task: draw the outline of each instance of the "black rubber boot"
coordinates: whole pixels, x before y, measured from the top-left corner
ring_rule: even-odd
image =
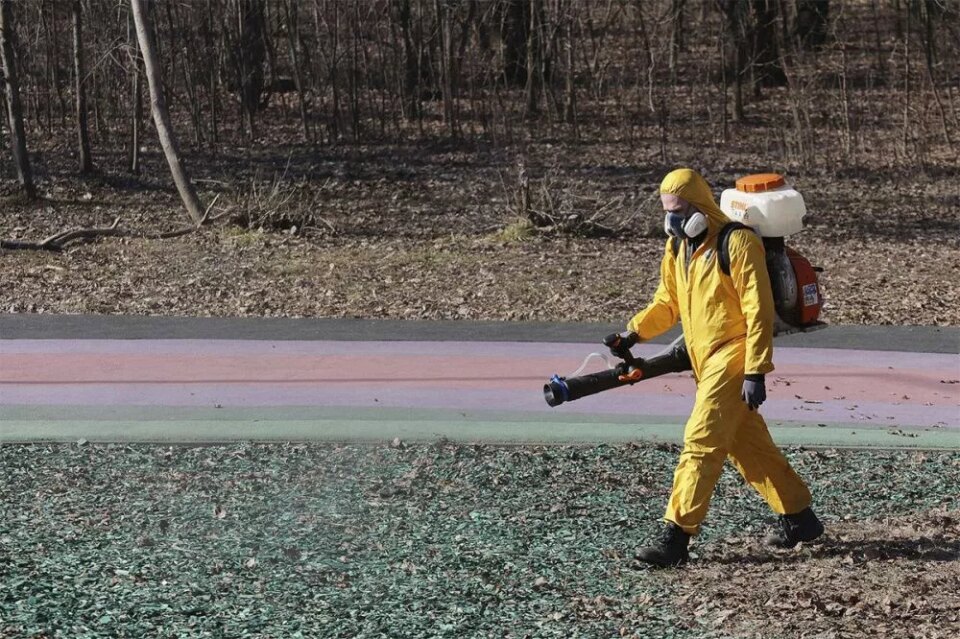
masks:
[[[691,536],[683,531],[680,527],[669,521],[662,531],[656,545],[642,547],[638,549],[635,556],[638,561],[650,564],[654,566],[663,568],[683,565],[689,560],[688,547],[689,540]]]
[[[798,513],[782,515],[778,517],[777,529],[765,537],[766,545],[782,548],[792,548],[801,542],[810,542],[823,535],[824,527],[812,509],[809,507]]]

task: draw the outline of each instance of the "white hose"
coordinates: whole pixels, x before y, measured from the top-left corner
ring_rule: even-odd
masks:
[[[578,369],[566,377],[569,378],[576,377],[582,373],[591,359],[595,358],[599,358],[603,360],[608,370],[616,368],[616,364],[613,364],[608,356],[604,354],[596,352],[593,352],[587,355]]]

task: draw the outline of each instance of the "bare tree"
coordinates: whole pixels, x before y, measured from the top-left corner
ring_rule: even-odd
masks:
[[[142,54],[151,100],[151,109],[161,145],[170,168],[173,179],[186,209],[194,222],[199,225],[204,219],[204,211],[190,178],[181,160],[176,138],[173,132],[168,111],[164,97],[162,81],[156,50],[156,43],[145,4],[146,0],[131,0],[131,6],[136,27],[139,45]]]
[[[83,53],[82,22],[82,9],[81,0],[73,0],[72,10],[74,45],[75,104],[76,108],[79,158],[79,168],[82,173],[91,173],[93,168],[87,122],[87,114],[85,84],[85,71]]]
[[[289,52],[295,86],[298,96],[298,101],[302,130],[303,140],[307,142],[311,141],[307,109],[300,62],[298,53],[299,39],[299,23],[297,19],[297,9],[295,4],[291,1],[283,4],[286,16]]]
[[[792,160],[812,155],[818,136],[845,136],[838,162],[854,162],[857,148],[874,148],[881,154],[903,148],[902,123],[913,152],[885,155],[913,163],[929,145],[931,159],[956,150],[960,134],[960,102],[955,85],[960,57],[960,21],[955,0],[862,0],[842,3],[825,0],[379,0],[370,3],[341,0],[201,0],[148,2],[164,87],[163,96],[173,121],[185,121],[179,143],[203,145],[213,152],[232,144],[248,146],[255,126],[261,140],[284,145],[293,139],[334,144],[346,135],[358,141],[437,136],[482,136],[495,144],[509,143],[525,118],[544,117],[544,129],[525,134],[628,136],[665,136],[672,121],[690,121],[691,126],[668,131],[680,143],[707,121],[717,132],[717,145],[740,137],[726,126],[745,117],[758,90],[769,86],[764,104],[756,103],[753,124],[772,134],[760,136]],[[23,127],[36,147],[34,130],[42,130],[45,149],[63,142],[80,150],[81,171],[88,163],[92,143],[105,151],[99,162],[109,163],[122,143],[135,163],[133,134],[143,77],[117,53],[119,45],[136,37],[126,0],[23,0],[11,4],[20,49],[8,49],[22,103]],[[730,109],[685,97],[693,77]],[[823,105],[844,105],[831,114]],[[0,100],[13,88],[4,85]]]
[[[683,48],[684,44],[685,16],[685,8],[686,0],[671,0],[671,7],[670,11],[672,17],[670,35],[669,67],[671,78],[675,83],[676,80],[676,71],[679,54]]]
[[[444,121],[447,125],[449,134],[453,136],[456,131],[456,124],[454,116],[453,99],[453,48],[451,18],[452,7],[444,0],[435,0],[435,9],[437,16],[440,54],[439,59],[441,92],[443,104]]]
[[[724,14],[727,27],[728,36],[733,43],[733,56],[734,60],[733,67],[734,93],[733,121],[740,122],[745,118],[743,99],[743,79],[748,65],[745,6],[741,0],[716,0],[717,5]],[[728,64],[724,60],[722,64]]]
[[[26,144],[16,62],[16,33],[13,22],[13,0],[0,0],[0,52],[5,82],[5,97],[10,133],[10,143],[19,181],[23,192],[30,199],[36,198],[36,190],[33,180]]]
[[[417,48],[414,43],[413,32],[411,24],[411,5],[410,0],[393,0],[392,7],[395,13],[395,21],[399,26],[402,39],[403,55],[403,80],[400,86],[401,100],[401,106],[404,118],[409,122],[419,118],[420,112],[420,97],[417,91],[417,86],[420,74]]]
[[[786,84],[786,79],[778,46],[777,30],[779,6],[774,0],[752,0],[752,22],[750,26],[753,47],[751,68],[753,72],[754,91],[755,95],[760,96],[761,87],[782,86]]]
[[[802,46],[806,48],[813,48],[823,45],[827,39],[827,28],[829,12],[829,0],[796,0],[796,9],[795,33]]]
[[[576,95],[576,67],[574,33],[573,28],[574,20],[568,9],[568,14],[565,18],[565,42],[566,64],[565,89],[566,97],[564,107],[564,120],[573,127],[574,136],[579,138]]]
[[[48,88],[52,87],[56,92],[61,123],[63,123],[64,101],[59,71],[59,67],[56,63],[58,57],[58,49],[57,38],[53,35],[56,30],[56,8],[52,3],[48,5],[48,0],[44,0],[40,7],[40,19],[44,36],[45,46],[44,82]],[[50,112],[53,108],[54,102],[48,93],[47,104],[48,118],[47,126],[51,125],[52,116]]]
[[[946,146],[953,152],[953,143],[949,131],[945,109],[937,85],[935,69],[937,65],[937,39],[934,34],[934,24],[937,19],[943,20],[947,12],[946,6],[928,2],[929,3],[918,3],[916,8],[920,15],[923,23],[922,38],[924,49],[925,68],[927,76],[940,118],[941,129]]]
[[[141,170],[140,153],[140,141],[142,128],[143,112],[141,77],[141,65],[137,47],[135,43],[135,35],[131,33],[133,27],[129,13],[127,19],[127,39],[132,82],[131,84],[133,108],[131,113],[130,134],[129,171],[135,175],[139,175]]]
[[[534,0],[505,0],[500,21],[500,37],[503,44],[503,77],[508,84],[516,86],[525,86],[528,75],[528,69],[527,50],[531,26],[530,21],[531,16],[530,3]]]
[[[542,0],[529,0],[529,18],[526,47],[526,56],[525,113],[527,117],[533,117],[539,113],[539,83],[543,82],[542,71],[543,46],[542,37],[543,9]]]
[[[231,54],[243,126],[251,137],[255,136],[255,122],[265,87],[264,69],[267,53],[265,38],[265,6],[262,0],[236,0],[235,9],[235,30],[232,34]]]

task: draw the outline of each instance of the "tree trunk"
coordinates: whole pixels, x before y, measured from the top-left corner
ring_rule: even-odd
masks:
[[[59,116],[61,125],[65,125],[65,115],[66,109],[59,69],[59,53],[58,38],[55,36],[57,24],[57,13],[56,0],[51,1],[49,13],[49,23],[41,15],[46,39],[49,40],[47,54],[50,57],[53,86],[56,90],[59,109]]]
[[[358,140],[361,134],[362,119],[361,112],[359,81],[359,64],[360,16],[359,7],[354,5],[348,24],[350,25],[350,49],[349,60],[350,64],[348,76],[348,87],[352,129],[351,133],[354,141]]]
[[[676,83],[677,65],[679,56],[684,44],[685,12],[684,12],[686,0],[671,0],[671,23],[669,57],[669,62],[668,66],[670,73],[672,82]]]
[[[747,40],[745,25],[745,14],[744,7],[739,0],[716,0],[717,5],[725,16],[729,36],[735,44],[733,53],[734,59],[733,69],[734,91],[734,97],[733,122],[742,122],[745,117],[743,105],[743,79],[747,67],[748,57],[746,48]]]
[[[881,79],[885,81],[887,76],[885,58],[883,54],[883,49],[881,31],[881,20],[879,15],[878,0],[872,0],[871,5],[873,20],[874,44],[876,55],[876,69]]]
[[[141,81],[141,76],[138,62],[134,59],[133,78],[132,87],[134,106],[132,117],[131,132],[130,169],[131,173],[135,175],[139,175],[141,170],[140,153],[140,143],[143,111]]]
[[[13,21],[13,0],[0,0],[0,52],[5,82],[5,94],[10,133],[10,143],[19,181],[24,194],[31,199],[36,198],[36,189],[34,184],[27,150],[19,88],[15,54],[16,48],[16,36]]]
[[[573,18],[568,16],[567,21],[565,35],[566,63],[566,99],[564,109],[564,120],[573,127],[574,138],[579,138],[577,115],[576,92],[576,86],[575,81],[576,77],[575,52],[574,48],[575,44],[573,32]]]
[[[323,42],[329,38],[331,49],[327,71],[327,77],[331,93],[331,112],[328,122],[328,138],[333,143],[337,143],[340,137],[340,127],[341,115],[339,82],[340,70],[340,39],[341,23],[340,0],[333,0],[333,17],[332,24],[326,33],[322,32],[319,16],[316,20],[317,41]],[[317,4],[317,9],[319,12],[319,0],[315,0]]]
[[[531,14],[529,4],[530,0],[507,0],[501,27],[501,37],[503,44],[504,67],[503,72],[507,83],[516,86],[525,84],[527,80],[528,70],[527,50],[530,28],[530,18]]]
[[[142,102],[141,78],[139,69],[135,69],[133,83],[134,102],[135,102],[132,118],[130,169],[134,175],[139,175],[141,171],[140,152],[140,144],[143,108]]]
[[[444,122],[447,126],[449,135],[453,137],[456,132],[453,109],[453,88],[452,77],[453,55],[452,34],[450,8],[444,0],[435,0],[435,10],[437,14],[440,52],[440,84],[443,106]]]
[[[297,93],[303,138],[304,142],[311,142],[305,94],[298,53],[299,28],[298,15],[298,7],[292,0],[284,5],[286,13],[289,51],[294,81]]]
[[[753,48],[754,89],[755,95],[759,96],[761,87],[782,86],[786,84],[786,78],[780,58],[780,54],[777,44],[777,34],[776,30],[778,11],[778,5],[772,0],[754,0]]]
[[[795,30],[796,36],[802,46],[809,49],[821,46],[827,41],[827,25],[829,10],[829,0],[796,0],[796,17]]]
[[[908,152],[909,133],[911,129],[910,107],[911,97],[911,87],[910,78],[911,74],[910,57],[911,53],[910,48],[910,42],[911,20],[910,7],[908,6],[905,11],[906,21],[906,25],[903,30],[904,48],[904,80],[903,103],[902,144],[904,156],[906,156]]]
[[[45,103],[45,113],[46,127],[49,131],[52,127],[52,113],[53,101],[50,97],[49,92],[50,87],[54,87],[53,74],[53,70],[55,66],[55,59],[52,55],[51,46],[51,40],[48,11],[46,3],[42,2],[40,6],[40,15],[41,25],[44,36],[45,51],[44,60],[44,81],[48,89],[48,97]]]
[[[176,186],[186,209],[193,221],[198,224],[203,220],[204,211],[199,199],[186,170],[182,163],[176,139],[171,126],[169,115],[163,93],[159,64],[156,53],[156,44],[145,5],[146,0],[130,0],[135,22],[139,46],[142,53],[151,99],[151,108],[159,139]]]
[[[935,102],[939,113],[941,128],[946,145],[953,151],[953,143],[949,131],[945,109],[937,86],[935,70],[937,63],[936,39],[934,31],[934,13],[943,10],[937,10],[934,6],[927,4],[922,12],[923,26],[923,40],[927,75]],[[943,14],[936,16],[942,19]]]
[[[76,100],[75,104],[77,120],[77,128],[79,148],[79,169],[81,173],[87,174],[93,172],[93,166],[88,132],[85,84],[85,70],[83,56],[82,23],[82,11],[81,0],[74,0],[72,7],[74,46],[74,67]]]
[[[266,60],[265,23],[265,7],[262,0],[238,0],[236,5],[237,37],[233,50],[233,61],[237,78],[237,89],[240,101],[242,124],[246,129],[251,139],[255,136],[255,121],[260,105],[265,83],[264,74],[264,64]]]
[[[403,44],[403,57],[402,108],[404,118],[409,122],[417,119],[420,109],[420,98],[416,90],[417,80],[419,73],[418,58],[412,35],[411,22],[411,9],[410,0],[395,0],[395,8]]]
[[[539,74],[541,70],[542,50],[542,13],[541,0],[529,0],[529,28],[526,46],[526,60],[525,113],[528,118],[535,117],[539,112],[539,89],[538,82],[542,79]]]
[[[140,143],[142,124],[142,98],[139,56],[135,55],[136,48],[133,44],[135,40],[132,16],[127,15],[126,36],[128,46],[132,48],[130,57],[131,79],[131,84],[133,111],[131,115],[130,130],[130,146],[128,158],[128,168],[133,175],[139,175],[141,170],[140,155]]]
[[[208,86],[210,110],[210,120],[211,140],[214,152],[216,152],[216,146],[219,142],[219,124],[218,115],[219,111],[217,71],[217,65],[211,63],[208,67]],[[216,47],[213,36],[214,23],[213,16],[213,0],[207,0],[207,9],[205,17],[204,30],[205,50],[211,59],[216,59]]]
[[[721,69],[722,105],[721,117],[722,125],[722,140],[725,144],[729,138],[728,112],[727,108],[728,100],[728,79],[727,72],[726,53],[724,44],[725,38],[725,30],[721,25],[718,35],[718,46],[721,63]]]

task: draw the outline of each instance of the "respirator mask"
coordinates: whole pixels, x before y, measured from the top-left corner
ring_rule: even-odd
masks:
[[[701,212],[690,206],[688,211],[693,211],[686,214],[678,212],[666,212],[664,220],[664,230],[668,235],[682,239],[692,239],[697,237],[707,230],[708,224],[706,216]]]

